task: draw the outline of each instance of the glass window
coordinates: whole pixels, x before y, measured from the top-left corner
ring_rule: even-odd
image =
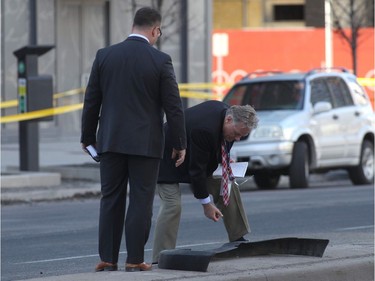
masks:
[[[257,110],[291,110],[302,109],[303,105],[304,93],[305,86],[303,82],[292,80],[294,81],[275,81],[252,83],[235,87],[228,93],[228,94],[223,101],[230,105],[243,105],[248,104],[252,106]]]
[[[304,12],[304,5],[282,4],[284,5],[274,5],[273,8],[274,9],[273,14],[274,21],[302,21],[305,19]]]
[[[247,87],[242,85],[243,86],[237,86],[233,87],[230,91],[226,96],[224,101],[226,101],[230,106],[235,105],[242,105],[245,93]]]
[[[311,102],[313,106],[318,102],[325,101],[331,103],[332,106],[332,99],[327,85],[324,79],[318,78],[319,79],[314,79],[311,83]]]
[[[360,105],[366,105],[369,103],[368,96],[363,87],[360,85],[358,83],[355,79],[349,79],[349,86],[352,91],[354,99],[355,104]]]
[[[353,105],[353,101],[351,95],[347,86],[345,82],[339,77],[331,77],[327,79],[327,82],[333,98],[333,107],[342,107],[346,106]]]

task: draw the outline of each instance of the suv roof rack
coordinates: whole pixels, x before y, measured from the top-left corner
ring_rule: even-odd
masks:
[[[308,71],[307,70],[306,76],[316,73],[321,72],[334,72],[332,71],[338,72],[349,73],[349,70],[347,68],[343,67],[317,67],[319,68],[314,68]]]
[[[283,72],[284,71],[276,70],[271,70],[269,71],[258,71],[250,72],[243,76],[243,78],[241,80],[248,78],[252,78],[260,76],[267,76],[277,74],[282,74]]]

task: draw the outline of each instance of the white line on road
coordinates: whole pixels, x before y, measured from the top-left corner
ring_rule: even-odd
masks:
[[[13,263],[18,265],[21,264],[29,264],[42,263],[60,261],[69,260],[87,258],[96,257],[100,256],[97,254],[94,254],[90,255],[75,256],[60,258],[52,259],[38,260],[15,263]],[[224,244],[221,242],[211,242],[209,243],[193,244],[177,246],[177,248],[182,248],[191,247],[202,246],[218,244]],[[152,249],[145,249],[145,252],[152,251]],[[122,251],[124,252],[120,252],[120,254],[125,254],[128,252],[126,251]]]
[[[369,225],[365,226],[360,226],[354,227],[342,228],[336,229],[339,231],[356,230],[363,229],[374,228],[374,225]]]

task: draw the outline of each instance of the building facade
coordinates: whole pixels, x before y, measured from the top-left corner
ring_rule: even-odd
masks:
[[[275,27],[279,28],[288,27],[325,27],[325,14],[324,10],[325,0],[213,0],[213,29],[237,29],[260,28],[270,28]],[[342,11],[348,9],[351,1],[353,1],[354,9],[361,13],[361,20],[364,27],[374,27],[374,0],[327,0],[332,4],[333,15],[336,10],[338,16],[343,22],[343,27],[349,27],[350,23],[349,15]]]
[[[188,0],[184,1],[172,0],[156,1],[146,0],[1,0],[1,100],[5,101],[17,99],[17,61],[12,52],[26,45],[54,45],[54,49],[39,58],[39,73],[52,75],[54,92],[58,93],[86,86],[95,54],[98,49],[124,40],[131,31],[132,21],[135,11],[142,6],[154,6],[159,5],[163,19],[162,27],[163,35],[160,39],[159,49],[171,55],[174,65],[177,78],[180,83],[187,79],[192,82],[205,82],[210,81],[211,69],[211,53],[209,49],[211,34],[211,18],[211,0],[199,1]],[[53,122],[40,122],[40,128],[54,128],[61,134],[78,134],[80,129],[80,111],[56,116]],[[76,94],[55,100],[55,107],[83,102],[83,94]],[[186,46],[181,49],[182,36],[181,21],[182,3],[187,4],[186,14],[188,25],[185,31]],[[17,107],[2,109],[2,116],[17,113]],[[9,123],[2,126],[5,136],[8,128],[17,128],[17,123]],[[188,65],[185,64],[188,57]]]
[[[32,44],[45,45],[54,45],[54,49],[39,58],[39,73],[52,75],[54,92],[58,93],[74,89],[85,87],[96,51],[101,48],[124,40],[130,32],[134,11],[142,6],[159,6],[163,17],[163,34],[159,48],[172,56],[178,82],[205,82],[216,81],[212,76],[216,70],[216,56],[212,54],[211,41],[212,34],[219,30],[263,32],[271,30],[287,30],[291,28],[303,30],[323,28],[325,23],[324,10],[325,0],[157,0],[1,0],[1,100],[5,101],[17,99],[17,62],[13,52],[21,47]],[[81,111],[55,116],[53,122],[41,122],[39,127],[48,129],[55,128],[60,135],[79,133]],[[374,28],[374,0],[354,0],[358,9],[365,7],[362,19],[364,26]],[[83,93],[66,96],[55,100],[55,106],[61,106],[80,103],[83,99]],[[332,9],[337,12],[344,5],[348,5],[350,0],[331,0],[333,4]],[[183,31],[181,20],[184,2],[187,4],[186,14],[187,28]],[[17,123],[2,124],[3,132],[2,137],[7,136],[7,129],[17,129]],[[17,107],[2,109],[2,116],[17,113]],[[342,24],[346,28],[351,21],[342,14]],[[236,54],[243,63],[247,49],[243,54]],[[189,99],[187,107],[200,101]],[[249,46],[254,46],[250,37]],[[241,50],[241,42],[237,47]],[[239,64],[235,68],[242,68]]]

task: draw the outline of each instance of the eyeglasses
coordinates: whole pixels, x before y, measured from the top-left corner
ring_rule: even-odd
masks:
[[[162,32],[160,27],[158,27],[159,33],[159,37],[161,37],[162,36]]]

